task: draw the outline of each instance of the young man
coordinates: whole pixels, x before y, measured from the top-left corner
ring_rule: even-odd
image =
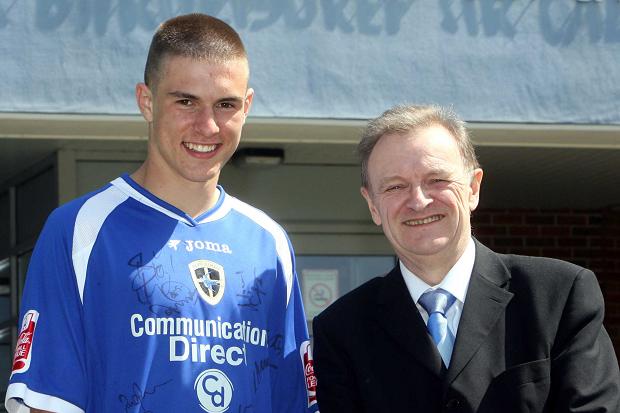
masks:
[[[393,108],[368,124],[358,148],[362,161],[362,194],[367,201],[374,224],[380,225],[399,258],[399,265],[384,277],[375,278],[337,301],[314,319],[315,365],[319,384],[317,394],[322,413],[460,412],[464,413],[589,412],[620,412],[620,382],[618,365],[611,342],[603,326],[604,301],[593,272],[577,266],[553,259],[496,254],[471,237],[470,214],[478,205],[483,174],[464,125],[453,113],[437,107],[404,106]]]
[[[146,64],[145,82],[136,86],[136,100],[149,128],[148,158],[132,176],[125,175],[98,190],[53,211],[38,241],[29,268],[22,305],[22,323],[6,403],[9,411],[96,412],[312,412],[317,411],[311,355],[291,246],[283,229],[260,211],[226,194],[218,182],[221,170],[237,148],[254,93],[248,86],[249,68],[245,49],[237,33],[223,21],[206,15],[194,14],[174,18],[162,24],[154,35]]]

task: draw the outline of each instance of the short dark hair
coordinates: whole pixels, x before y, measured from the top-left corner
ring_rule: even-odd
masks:
[[[247,61],[247,54],[239,35],[233,28],[223,21],[208,15],[197,13],[192,13],[171,18],[160,25],[154,35],[150,46],[145,68],[144,77],[145,84],[150,87],[157,81],[165,59],[170,56],[180,56],[206,60],[218,63],[224,63],[238,59]]]
[[[444,127],[455,139],[461,155],[465,168],[470,171],[480,167],[475,151],[464,122],[456,114],[452,109],[433,105],[397,105],[386,111],[380,116],[370,121],[362,132],[362,136],[357,148],[357,153],[361,161],[361,174],[362,186],[369,188],[368,161],[373,150],[380,138],[386,134],[394,133],[399,134],[405,134],[411,131],[437,125]]]

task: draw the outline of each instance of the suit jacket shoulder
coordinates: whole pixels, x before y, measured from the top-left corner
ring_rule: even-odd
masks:
[[[353,316],[363,310],[365,306],[376,301],[377,297],[377,291],[380,291],[385,282],[386,276],[376,277],[366,282],[339,298],[315,318],[325,322],[329,322],[329,320]]]

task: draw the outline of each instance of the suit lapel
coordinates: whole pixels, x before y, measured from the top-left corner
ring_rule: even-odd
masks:
[[[385,277],[381,289],[377,293],[377,310],[374,314],[380,327],[407,353],[431,372],[438,376],[442,375],[442,360],[428,332],[425,324],[407,289],[398,265]]]
[[[506,306],[514,295],[505,289],[510,279],[508,271],[495,253],[476,241],[476,257],[462,315],[460,320],[455,344],[449,369],[447,375],[447,382],[451,383],[465,367],[486,339],[499,319],[503,316]]]

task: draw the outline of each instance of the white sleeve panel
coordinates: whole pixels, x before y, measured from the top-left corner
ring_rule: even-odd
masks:
[[[81,302],[83,302],[83,294],[88,263],[92,249],[103,224],[105,220],[115,208],[128,198],[126,194],[118,190],[113,185],[86,201],[79,211],[76,218],[73,238],[72,253],[72,259]]]
[[[8,386],[5,405],[8,413],[30,413],[30,407],[54,412],[71,413],[84,413],[84,410],[59,398],[36,392],[30,389],[24,383],[13,383]]]

